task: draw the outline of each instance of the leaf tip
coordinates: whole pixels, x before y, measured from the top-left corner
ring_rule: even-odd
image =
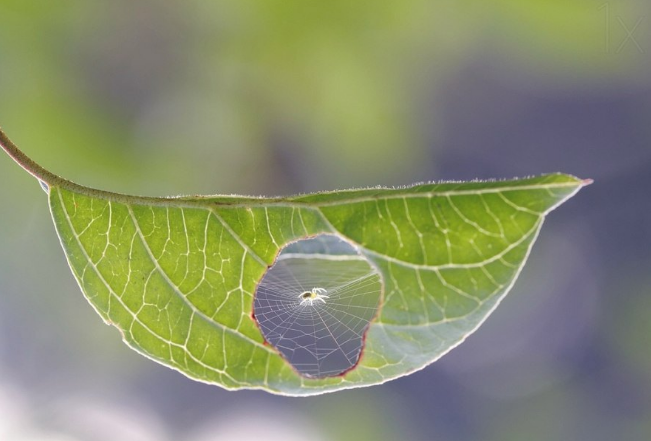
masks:
[[[594,180],[592,179],[583,179],[581,182],[582,186],[586,186],[590,185],[594,183]]]

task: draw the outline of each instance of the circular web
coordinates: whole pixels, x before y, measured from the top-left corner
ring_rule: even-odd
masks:
[[[365,331],[376,314],[381,295],[382,283],[378,272],[350,244],[332,235],[321,235],[314,238],[297,241],[284,248],[275,262],[264,275],[257,289],[254,301],[254,316],[267,342],[274,346],[299,373],[308,377],[319,378],[343,374],[357,364],[363,348]]]

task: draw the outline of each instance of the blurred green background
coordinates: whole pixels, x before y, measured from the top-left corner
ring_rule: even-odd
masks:
[[[85,185],[126,193],[153,195],[230,193],[276,195],[355,186],[396,185],[439,179],[505,178],[560,171],[596,181],[549,218],[525,270],[509,296],[478,332],[440,361],[418,373],[380,386],[306,399],[290,399],[257,392],[232,393],[191,381],[130,351],[84,300],[65,262],[49,218],[45,195],[36,182],[5,157],[0,159],[0,439],[7,440],[315,440],[651,440],[651,201],[647,194],[651,184],[651,6],[647,1],[557,0],[424,1],[200,0],[174,1],[0,0],[0,124],[24,151],[52,171]]]

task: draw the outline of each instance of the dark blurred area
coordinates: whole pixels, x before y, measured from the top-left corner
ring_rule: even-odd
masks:
[[[0,159],[0,439],[5,440],[286,440],[651,440],[651,212],[651,5],[646,1],[565,0],[405,1],[199,0],[158,2],[153,0],[63,1],[1,0],[0,5],[0,125],[25,152],[52,171],[84,185],[133,194],[238,194],[273,195],[371,185],[402,185],[420,181],[518,177],[560,171],[596,181],[550,215],[519,281],[498,309],[464,344],[421,372],[379,386],[302,399],[279,397],[256,391],[230,392],[192,381],[131,351],[87,304],[68,269],[49,218],[45,195],[37,183],[5,157]]]

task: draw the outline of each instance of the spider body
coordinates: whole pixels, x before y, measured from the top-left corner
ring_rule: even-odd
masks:
[[[329,296],[325,295],[328,292],[322,288],[314,288],[310,291],[302,292],[297,298],[301,299],[300,306],[306,305],[313,306],[315,302],[319,301],[325,304],[325,299],[329,299]]]

